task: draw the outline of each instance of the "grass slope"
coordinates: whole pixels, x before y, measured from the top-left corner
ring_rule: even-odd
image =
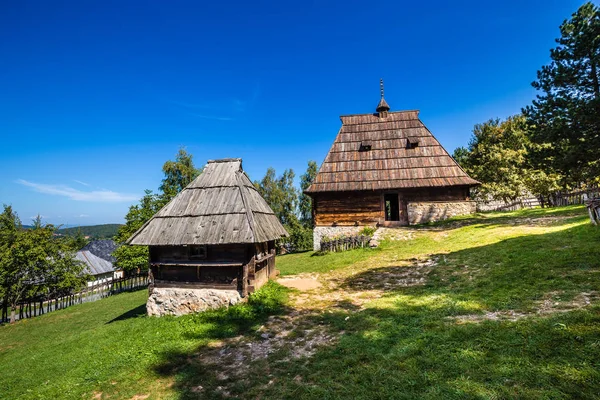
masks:
[[[199,315],[174,318],[149,318],[143,315],[146,291],[124,294],[0,328],[0,398],[133,398],[204,398],[415,399],[476,399],[513,398],[536,399],[597,398],[600,386],[600,229],[590,226],[582,206],[556,209],[482,214],[425,226],[392,231],[397,240],[386,240],[378,250],[358,250],[321,256],[304,253],[278,257],[278,266],[284,275],[307,272],[319,277],[324,287],[308,293],[290,292],[273,282],[254,295],[248,304]],[[296,355],[300,343],[315,343],[308,352]],[[236,357],[243,359],[244,369],[235,363]],[[331,338],[317,343],[319,337]]]

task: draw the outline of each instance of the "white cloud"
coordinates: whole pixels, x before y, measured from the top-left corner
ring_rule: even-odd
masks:
[[[91,186],[91,185],[82,181],[76,180],[72,180],[75,182],[88,187]]]
[[[139,195],[120,193],[108,190],[104,190],[82,191],[66,185],[58,184],[40,184],[20,179],[15,182],[31,188],[36,191],[41,193],[62,196],[69,198],[76,201],[113,203],[134,201],[138,199]]]
[[[90,216],[86,214],[85,214],[81,214],[75,217],[80,218],[85,218]]]

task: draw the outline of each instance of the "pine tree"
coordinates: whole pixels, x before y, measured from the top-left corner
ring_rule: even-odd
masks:
[[[532,160],[540,170],[550,169],[564,175],[568,184],[575,185],[596,180],[600,174],[600,87],[599,82],[600,54],[600,8],[589,2],[579,8],[572,18],[564,21],[560,28],[561,36],[556,41],[558,46],[550,51],[552,61],[537,73],[537,81],[532,83],[533,87],[542,92],[532,104],[524,109],[530,127],[531,139],[539,145],[532,154]]]

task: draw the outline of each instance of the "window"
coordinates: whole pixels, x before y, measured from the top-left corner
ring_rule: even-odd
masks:
[[[409,149],[413,149],[417,147],[418,147],[418,139],[409,137],[407,140],[406,148]]]
[[[189,258],[192,259],[206,259],[206,246],[190,246],[189,249]]]
[[[371,147],[371,143],[367,142],[362,142],[359,148],[359,152],[363,152],[370,151],[372,146]]]

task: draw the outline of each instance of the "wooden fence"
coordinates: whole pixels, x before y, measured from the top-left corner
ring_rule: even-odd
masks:
[[[586,204],[590,218],[591,222],[595,225],[600,225],[600,197],[586,201]]]
[[[557,192],[548,196],[534,197],[523,197],[511,202],[497,201],[491,201],[487,202],[481,201],[477,201],[477,212],[496,211],[514,211],[525,208],[530,208],[538,206],[547,207],[564,206],[571,205],[584,204],[589,199],[600,196],[600,187],[594,187],[583,190],[577,190],[569,192]]]
[[[587,201],[600,196],[600,188],[596,187],[597,188],[590,188],[585,190],[581,190],[564,193],[559,192],[553,195],[549,196],[549,201],[551,206],[563,206],[581,204],[585,204]]]
[[[348,250],[357,248],[361,248],[368,247],[371,237],[363,235],[354,236],[344,237],[339,238],[330,240],[325,240],[321,241],[321,251],[325,252],[332,251],[336,252]]]
[[[120,278],[90,286],[85,288],[79,292],[48,299],[28,299],[18,304],[15,311],[15,319],[17,320],[39,316],[57,310],[63,309],[76,304],[80,304],[95,301],[121,292],[137,290],[148,286],[148,275],[145,273],[126,277]],[[10,321],[11,314],[10,305],[2,302],[1,307],[0,323],[5,323]]]

